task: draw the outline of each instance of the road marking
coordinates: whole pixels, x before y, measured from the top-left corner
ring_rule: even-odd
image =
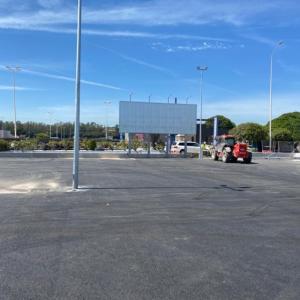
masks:
[[[126,158],[112,157],[104,157],[99,159],[104,160],[137,160],[134,158]]]

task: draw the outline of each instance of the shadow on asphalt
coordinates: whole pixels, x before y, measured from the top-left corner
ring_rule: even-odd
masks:
[[[248,189],[249,189],[253,188],[249,186],[241,186],[233,187],[225,185],[221,185],[219,186],[207,187],[203,187],[183,186],[175,186],[177,187],[171,186],[154,186],[134,187],[79,187],[78,190],[134,190],[155,189],[174,189],[172,190],[181,189],[207,189],[222,190],[226,189],[234,191],[244,191]]]

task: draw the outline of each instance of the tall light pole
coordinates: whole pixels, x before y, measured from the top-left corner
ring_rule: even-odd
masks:
[[[4,117],[1,115],[0,117],[2,125],[1,131],[2,130],[4,130]]]
[[[111,101],[105,101],[104,104],[106,105],[105,116],[105,121],[106,125],[105,123],[105,128],[106,140],[108,140],[108,105],[112,104],[111,103]]]
[[[76,74],[75,97],[75,112],[74,145],[73,168],[72,176],[73,182],[73,190],[78,190],[78,182],[79,162],[80,140],[80,93],[81,59],[81,23],[82,9],[82,5],[81,0],[78,0],[77,24],[77,43],[76,66]]]
[[[48,112],[50,124],[49,125],[49,137],[51,140],[52,136],[52,117],[53,113],[52,112]]]
[[[148,97],[148,102],[150,103],[152,95],[151,93]]]
[[[129,101],[131,102],[132,101],[132,97],[133,93],[132,91],[129,95]]]
[[[272,152],[272,92],[273,74],[273,57],[275,50],[283,45],[283,41],[280,41],[276,43],[276,44],[273,48],[270,59],[270,82],[269,101],[269,151]]]
[[[14,134],[15,140],[17,137],[17,130],[16,113],[16,73],[21,71],[21,68],[17,66],[6,66],[6,69],[13,74],[13,97],[14,115]]]
[[[203,73],[208,70],[208,67],[206,66],[199,66],[198,65],[197,70],[201,72],[201,79],[200,100],[200,118],[199,135],[199,160],[201,160],[203,159],[202,142],[202,120],[203,102]]]
[[[56,125],[55,123],[56,127],[56,139],[58,139],[58,127],[60,122],[58,121],[60,120],[55,119]]]

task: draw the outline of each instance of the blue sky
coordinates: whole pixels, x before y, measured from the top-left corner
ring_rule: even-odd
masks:
[[[141,0],[103,1],[83,0],[82,73],[82,93],[81,118],[83,122],[93,121],[103,123],[107,114],[110,125],[118,123],[118,101],[128,99],[131,92],[133,101],[148,101],[149,94],[153,102],[167,102],[169,94],[183,104],[189,96],[189,103],[199,103],[200,91],[200,75],[196,70],[196,65],[208,65],[208,70],[204,76],[204,118],[222,113],[238,123],[252,121],[264,124],[268,119],[268,99],[270,54],[277,41],[284,40],[285,44],[274,52],[273,112],[275,117],[285,112],[300,110],[300,58],[299,54],[300,38],[300,3],[296,0],[256,0],[248,1],[228,0],[224,1],[216,0]],[[66,0],[0,0],[0,119],[13,120],[12,95],[12,76],[5,69],[5,65],[18,65],[23,69],[17,76],[17,119],[23,121],[74,121],[74,93],[76,30],[76,1]],[[104,101],[111,101],[111,105],[105,105]]]

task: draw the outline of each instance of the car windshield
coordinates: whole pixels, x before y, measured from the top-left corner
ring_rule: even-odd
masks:
[[[225,140],[226,144],[231,145],[229,146],[233,146],[235,142],[235,139],[233,138],[226,138]]]

